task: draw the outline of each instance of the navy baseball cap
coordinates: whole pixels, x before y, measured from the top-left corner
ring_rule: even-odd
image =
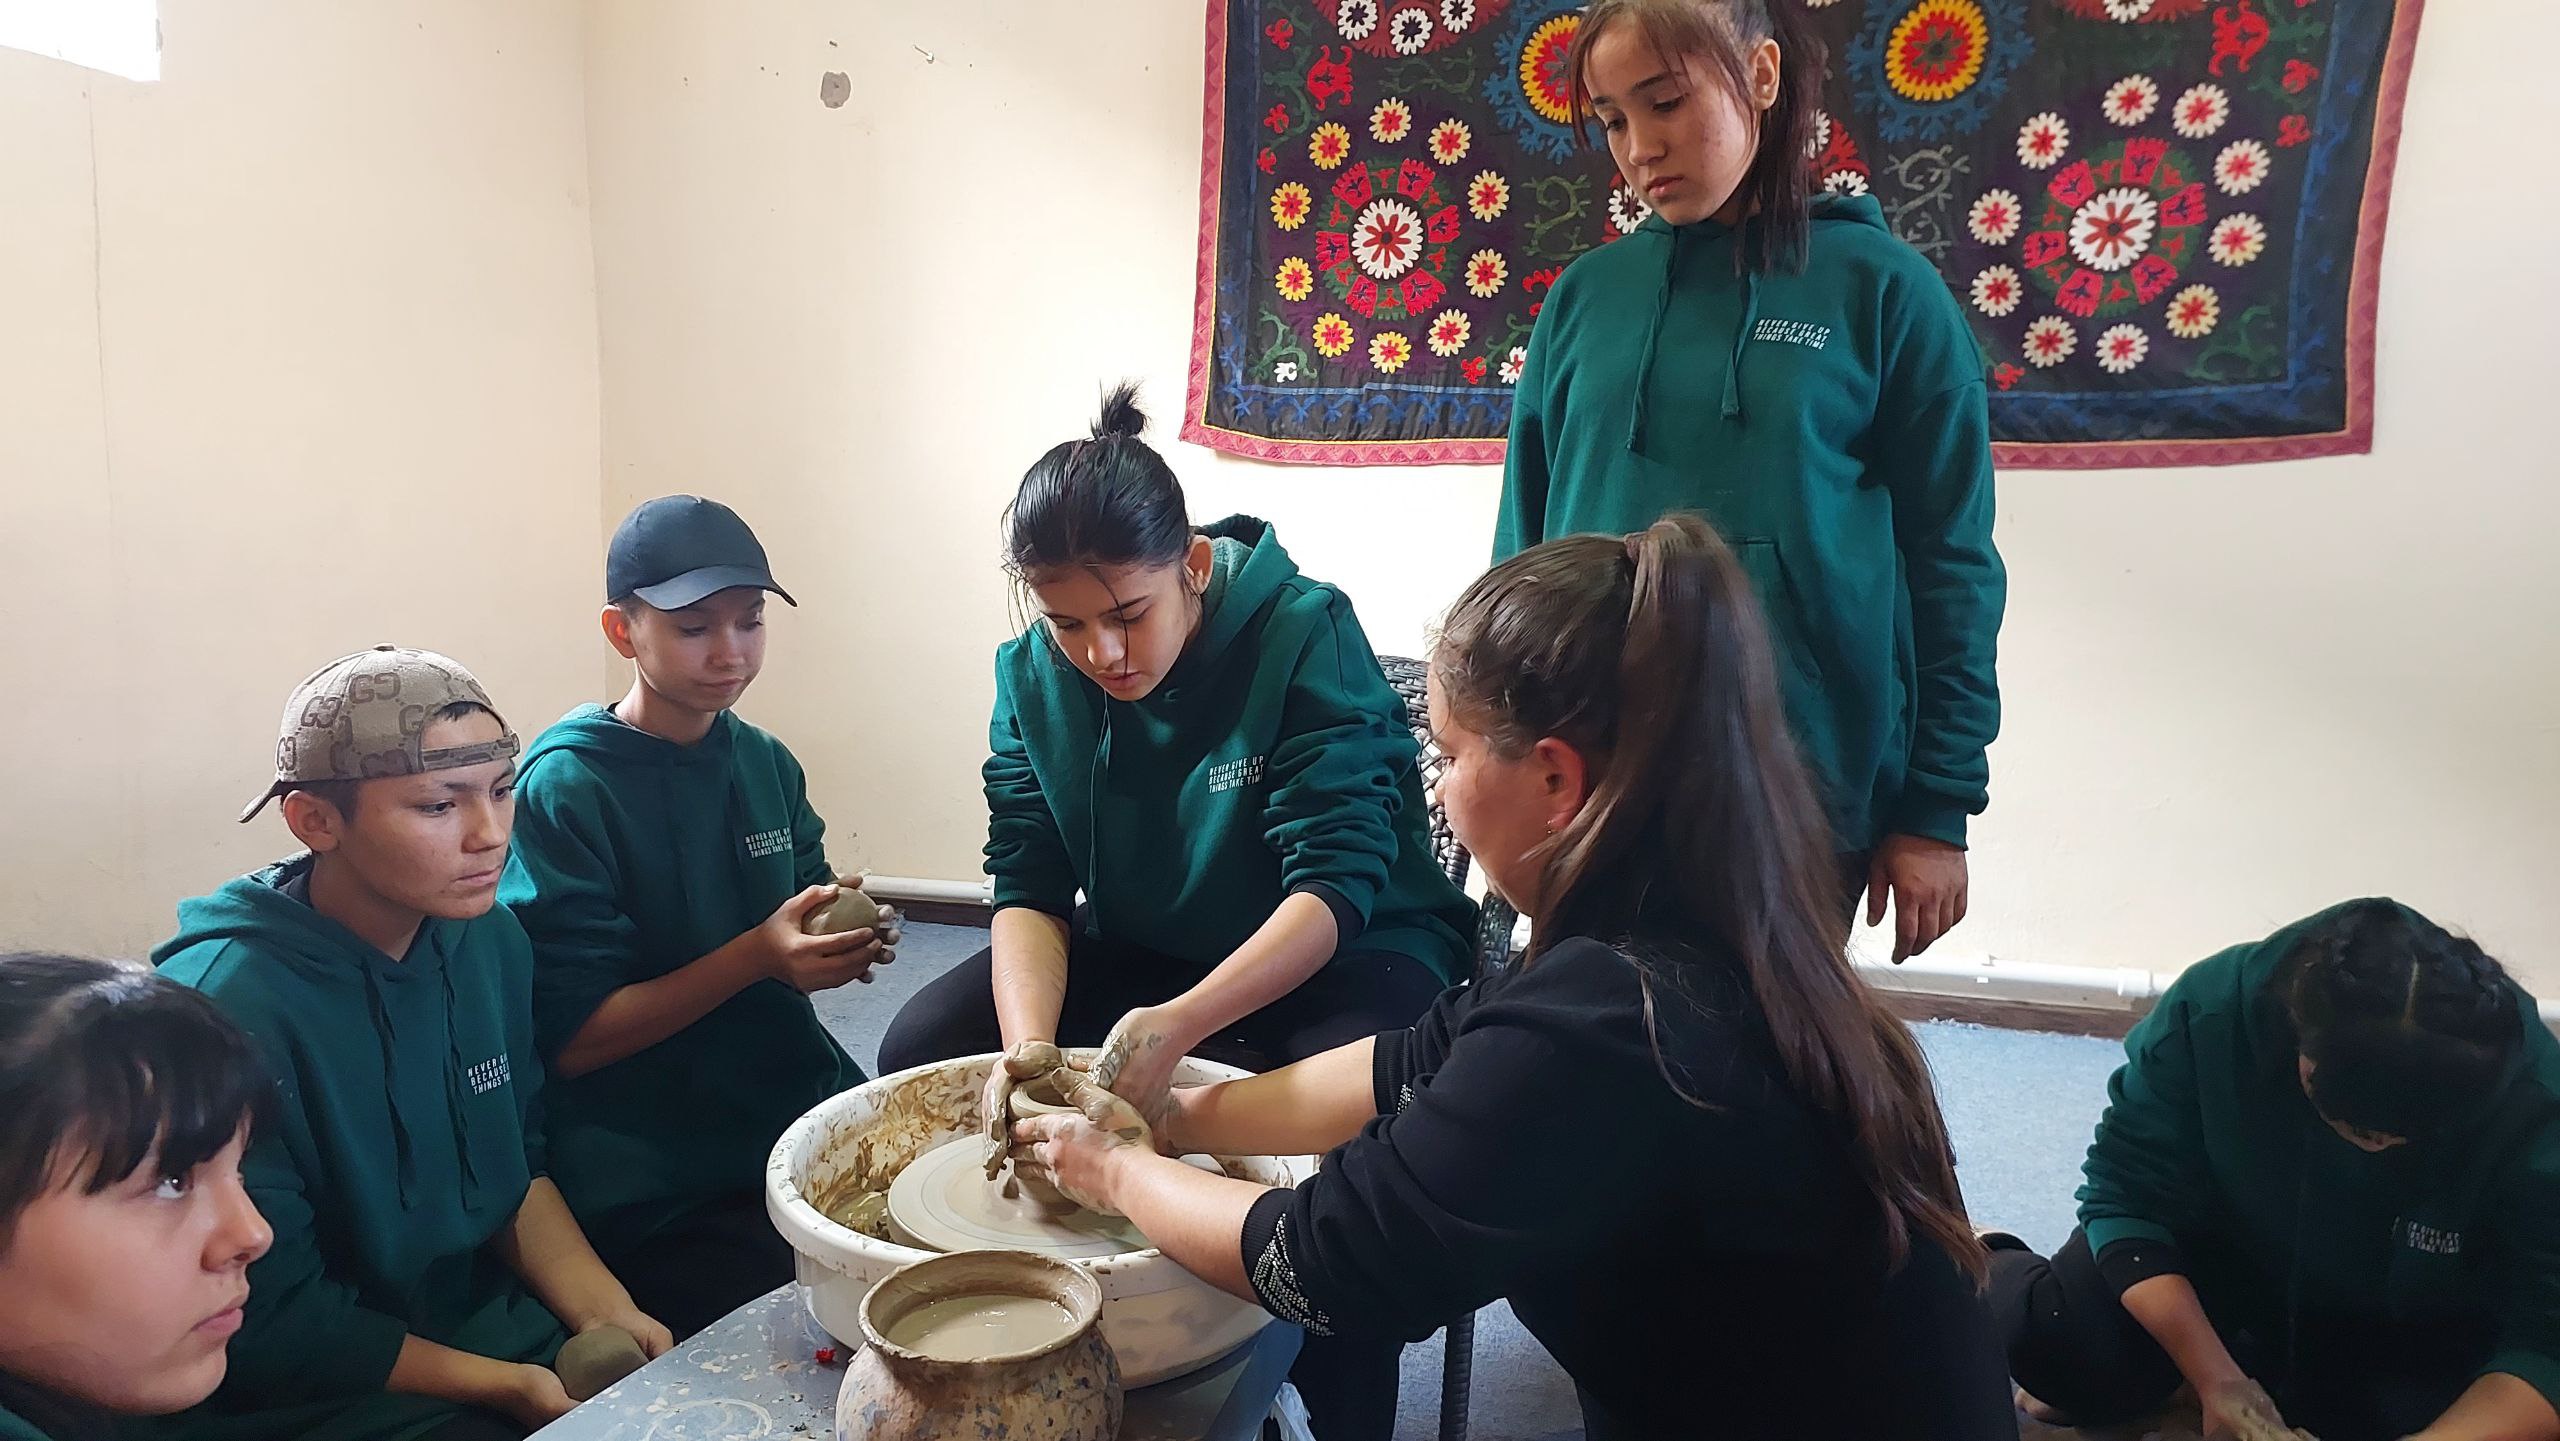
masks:
[[[726,588],[751,587],[771,592],[796,607],[797,601],[772,578],[766,553],[749,526],[729,507],[701,497],[675,494],[643,502],[623,520],[609,543],[604,569],[608,604],[631,596],[659,610],[680,610]]]

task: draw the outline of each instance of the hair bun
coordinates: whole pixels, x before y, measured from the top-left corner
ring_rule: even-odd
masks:
[[[1097,440],[1136,438],[1142,434],[1146,426],[1146,417],[1137,404],[1138,385],[1125,380],[1106,393],[1100,414],[1092,430],[1092,437]]]

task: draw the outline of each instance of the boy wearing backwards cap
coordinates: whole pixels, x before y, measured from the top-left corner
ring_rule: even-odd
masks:
[[[535,941],[536,1036],[554,1077],[549,1110],[555,1171],[572,1208],[643,1305],[685,1337],[794,1277],[794,1254],[766,1216],[762,1182],[769,1151],[790,1122],[864,1075],[820,1023],[808,994],[868,978],[898,938],[894,913],[873,930],[807,937],[802,921],[837,894],[801,766],[783,744],[730,710],[762,668],[766,594],[797,604],[773,579],[763,547],[737,514],[712,500],[673,495],[643,503],[620,525],[608,548],[602,632],[637,675],[618,704],[582,706],[542,733],[524,755],[519,837],[499,891]]]
[[[250,1269],[251,1293],[225,1382],[207,1404],[162,1424],[177,1436],[366,1441],[522,1437],[571,1407],[550,1364],[568,1329],[623,1326],[654,1356],[671,1343],[597,1258],[545,1170],[539,1065],[532,1041],[531,948],[520,925],[493,901],[511,827],[517,742],[474,677],[443,655],[385,646],[340,659],[303,682],[286,703],[273,782],[239,818],[245,823],[273,798],[305,851],[180,905],[178,934],[153,955],[163,973],[203,991],[253,1036],[278,1085],[278,1119],[260,1130],[242,1166],[245,1184],[276,1235],[273,1249]]]

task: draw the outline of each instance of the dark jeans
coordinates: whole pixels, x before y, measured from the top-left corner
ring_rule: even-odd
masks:
[[[1294,991],[1239,1021],[1196,1049],[1195,1054],[1256,1070],[1276,1068],[1415,1022],[1445,988],[1428,966],[1397,953],[1357,950],[1356,942]],[[1394,1431],[1401,1344],[1373,1339],[1308,1337],[1291,1371],[1319,1441],[1388,1441]],[[1068,982],[1055,1039],[1064,1046],[1096,1046],[1129,1010],[1173,999],[1205,974],[1203,968],[1140,948],[1088,936],[1078,923],[1070,931]],[[880,1073],[1003,1048],[992,992],[992,950],[985,950],[928,984],[903,1006],[880,1043]]]
[[[740,1194],[634,1246],[600,1251],[600,1255],[643,1313],[666,1325],[679,1342],[711,1325],[738,1308],[795,1279],[796,1253],[770,1220],[761,1191]]]
[[[2238,1363],[2270,1392],[2289,1423],[2329,1441],[2388,1441],[2425,1429],[2465,1390],[2490,1352],[2492,1336],[2464,1324],[2416,1326],[2322,1312],[2287,1314],[2284,1296],[2247,1296],[2263,1288],[2191,1274],[2209,1318]],[[2012,1376],[2023,1389],[2085,1427],[2136,1421],[2163,1409],[2183,1382],[2171,1359],[2122,1305],[2113,1286],[2101,1274],[2083,1233],[2077,1231],[2050,1260],[2023,1249],[1994,1250],[1990,1291],[1995,1326],[2008,1349]]]
[[[512,1420],[497,1413],[475,1408],[462,1411],[422,1435],[418,1441],[523,1441],[529,1434],[526,1429]]]

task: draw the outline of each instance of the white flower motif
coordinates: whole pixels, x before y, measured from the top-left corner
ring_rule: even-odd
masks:
[[[1299,368],[1297,361],[1285,360],[1274,363],[1274,382],[1284,384],[1292,382],[1298,378]]]
[[[2148,355],[2149,341],[2145,332],[2133,324],[2120,324],[2104,332],[2099,338],[2095,357],[2100,367],[2113,374],[2126,374],[2139,366]]]
[[[1609,202],[1609,212],[1612,225],[1622,234],[1633,234],[1652,213],[1649,206],[1623,185],[1612,187]]]
[[[1372,201],[1356,219],[1352,232],[1353,257],[1361,269],[1378,280],[1394,280],[1410,270],[1420,257],[1426,229],[1420,213],[1400,198],[1384,197]]]
[[[1389,21],[1390,42],[1399,55],[1411,56],[1420,53],[1429,43],[1434,32],[1433,22],[1429,12],[1417,9],[1397,11]]]
[[[2094,197],[2074,214],[2068,233],[2070,247],[2082,263],[2098,271],[2113,272],[2128,268],[2147,251],[2157,227],[2158,202],[2147,190],[2123,186]]]
[[[2019,197],[2008,189],[1993,189],[1980,196],[1970,209],[1969,222],[1972,235],[1980,244],[1996,246],[2005,244],[2016,236],[2023,223],[2023,207]]]
[[[2211,286],[2197,284],[2182,290],[2170,301],[2166,314],[2166,326],[2173,335],[2184,340],[2202,339],[2217,327],[2220,309],[2218,295]]]
[[[1477,0],[1440,0],[1439,13],[1442,27],[1454,34],[1465,31],[1474,24],[1477,14]]]
[[[1861,196],[1869,193],[1870,187],[1867,178],[1855,170],[1841,169],[1824,176],[1822,183],[1823,189],[1830,194],[1842,196]]]
[[[2137,126],[2149,118],[2156,108],[2160,98],[2160,89],[2156,81],[2146,74],[2135,74],[2118,81],[2107,91],[2102,109],[2107,119],[2117,125],[2127,127]]]
[[[1525,347],[1515,346],[1509,352],[1498,368],[1497,374],[1500,382],[1509,385],[1516,385],[1520,381],[1525,365]]]
[[[1807,8],[1826,8],[1839,2],[1839,0],[1806,0]]]
[[[1340,0],[1336,13],[1337,28],[1344,38],[1355,42],[1367,39],[1375,30],[1380,20],[1380,0]]]
[[[2070,132],[2068,124],[2058,113],[2045,112],[2031,118],[2022,125],[2016,147],[2020,162],[2032,170],[2047,170],[2060,163],[2070,148]]]
[[[1818,157],[1830,145],[1833,129],[1833,121],[1827,110],[1817,110],[1806,147],[1806,158],[1810,160]]]
[[[2154,6],[2155,0],[2104,0],[2105,10],[2110,19],[2128,24],[2141,20]]]
[[[2225,266],[2238,267],[2251,263],[2263,253],[2267,242],[2267,231],[2262,221],[2253,214],[2239,213],[2227,217],[2216,225],[2209,242],[2209,249],[2214,259]]]
[[[2268,178],[2273,158],[2264,144],[2254,139],[2243,139],[2226,146],[2216,160],[2214,171],[2217,184],[2225,193],[2236,196],[2255,190]]]
[[[1982,271],[1973,281],[1971,289],[1973,302],[1984,314],[1993,318],[2002,318],[2013,312],[2023,299],[2024,286],[2019,273],[2008,265],[1997,265]]]
[[[2227,92],[2221,87],[2207,83],[2192,87],[2181,95],[2173,108],[2173,124],[2179,135],[2191,139],[2203,139],[2219,131],[2228,120],[2231,112],[2231,103]]]
[[[2069,322],[2058,316],[2046,316],[2033,323],[2025,333],[2022,349],[2028,363],[2039,368],[2050,368],[2063,362],[2076,350],[2077,336]]]

